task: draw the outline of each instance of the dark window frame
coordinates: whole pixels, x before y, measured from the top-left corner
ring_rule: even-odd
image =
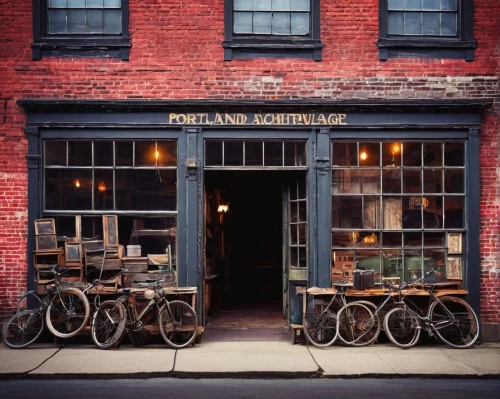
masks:
[[[309,35],[300,36],[292,35],[259,35],[255,34],[247,35],[233,35],[233,17],[234,13],[233,4],[233,0],[224,0],[224,20],[225,40],[221,43],[224,50],[224,61],[230,61],[234,59],[260,58],[264,57],[277,58],[299,58],[312,59],[315,61],[322,61],[322,50],[324,46],[320,39],[320,0],[311,0],[310,16],[311,15]]]
[[[179,206],[178,193],[176,191],[176,204],[175,209],[153,209],[147,210],[139,208],[125,208],[117,207],[117,183],[116,172],[124,172],[151,171],[156,173],[172,171],[176,171],[176,180],[175,184],[176,190],[179,178],[178,167],[178,140],[169,138],[152,140],[140,139],[96,139],[92,138],[84,139],[75,139],[63,138],[53,139],[45,138],[43,142],[43,162],[42,167],[43,183],[42,211],[47,214],[54,213],[68,213],[91,214],[97,212],[114,212],[118,214],[126,213],[139,214],[152,212],[158,214],[177,214]],[[82,188],[84,181],[90,181],[91,185],[84,189],[90,193],[90,208],[47,208],[47,192],[46,185],[47,181],[46,176],[48,171],[59,171],[68,172],[75,171],[79,173],[90,172],[90,178],[82,177]],[[158,149],[158,143],[175,143],[175,163],[158,164],[158,159],[146,165],[143,160],[137,161],[137,143],[142,144],[154,144],[156,153]],[[99,175],[104,172],[111,172],[111,179],[105,184],[112,207],[99,207],[95,198],[96,190],[100,191],[98,187]],[[80,143],[90,143],[90,159],[85,158],[86,163],[82,162],[70,164],[70,144]],[[60,142],[65,144],[65,164],[48,162],[48,143]],[[126,165],[117,163],[117,150],[116,145],[123,142],[131,143],[133,152],[131,163]],[[96,144],[111,143],[111,164],[101,165],[96,163]]]
[[[49,34],[47,27],[47,0],[32,0],[33,20],[33,29],[32,60],[39,60],[43,57],[47,56],[94,57],[106,57],[119,58],[123,60],[129,60],[129,50],[131,46],[129,36],[129,24],[128,20],[129,12],[129,0],[122,0],[122,34],[94,34],[90,35],[74,34]]]
[[[453,59],[463,59],[467,61],[473,61],[475,49],[478,43],[473,39],[473,0],[457,0],[458,18],[457,37],[409,36],[389,35],[387,31],[388,9],[387,0],[380,0],[379,5],[379,40],[376,42],[379,49],[379,59],[384,61],[390,58],[430,58]]]

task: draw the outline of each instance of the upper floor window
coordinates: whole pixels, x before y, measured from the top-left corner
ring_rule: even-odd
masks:
[[[223,44],[225,51],[225,60],[230,60],[234,58],[247,58],[272,56],[277,57],[312,58],[317,61],[321,61],[321,50],[324,45],[320,42],[319,19],[319,0],[225,0],[225,40]]]
[[[37,60],[46,55],[71,56],[97,56],[118,57],[124,59],[128,59],[130,44],[128,38],[128,0],[44,0],[34,3],[33,18],[34,41],[32,45],[33,53],[33,59]]]
[[[378,44],[380,51],[380,59],[385,60],[389,58],[416,57],[451,58],[463,58],[469,61],[473,60],[476,43],[472,38],[473,7],[472,0],[381,0],[379,9],[380,37]]]
[[[122,30],[122,25],[121,21],[122,17],[121,0],[48,0],[47,15],[48,21],[47,28],[48,34],[120,34]]]
[[[310,0],[273,0],[269,1],[265,0],[234,0],[234,22],[233,32],[236,34],[260,34],[283,35],[309,35],[310,5]]]

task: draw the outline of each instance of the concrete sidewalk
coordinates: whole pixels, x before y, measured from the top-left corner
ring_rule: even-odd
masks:
[[[180,350],[169,349],[166,345],[152,345],[139,348],[123,344],[119,349],[99,350],[91,345],[67,345],[35,344],[25,349],[15,350],[0,345],[0,379],[25,378],[51,379],[72,378],[151,378],[155,377],[202,378],[304,378],[318,377],[341,378],[376,377],[435,378],[500,378],[500,343],[485,343],[466,350],[459,350],[437,345],[420,345],[408,350],[403,350],[389,344],[377,344],[361,348],[334,346],[324,349],[303,345],[293,345],[283,342],[206,342]]]

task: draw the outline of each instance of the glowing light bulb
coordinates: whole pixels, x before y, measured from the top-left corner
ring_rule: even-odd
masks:
[[[360,159],[364,161],[365,160],[366,160],[368,156],[367,157],[367,153],[364,147],[363,148],[360,154]]]
[[[80,188],[81,184],[79,180],[77,178],[74,183],[76,188]]]
[[[101,180],[101,182],[100,180],[97,187],[98,191],[102,192],[106,191],[106,187],[105,182]]]

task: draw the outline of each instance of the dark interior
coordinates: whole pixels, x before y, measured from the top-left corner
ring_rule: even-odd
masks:
[[[207,265],[209,268],[213,258],[213,268],[219,279],[220,309],[231,310],[282,309],[283,278],[282,267],[282,176],[281,172],[239,171],[206,171],[205,180],[212,217],[207,218],[207,228],[210,232],[206,244]],[[222,221],[216,209],[219,203],[229,203],[229,211],[223,215]],[[218,191],[218,197],[213,193]]]

